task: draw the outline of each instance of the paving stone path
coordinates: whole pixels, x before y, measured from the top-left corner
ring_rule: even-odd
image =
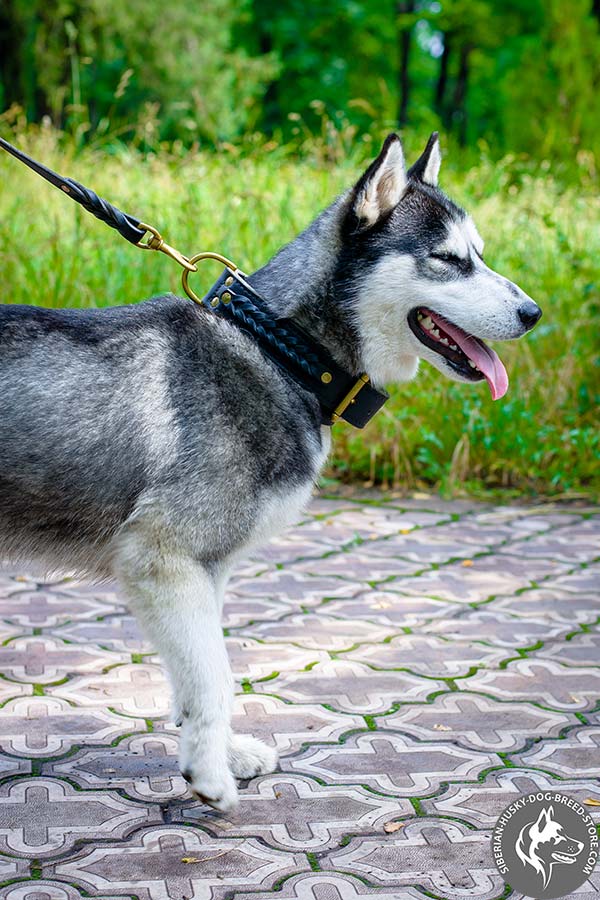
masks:
[[[506,887],[492,863],[490,833],[501,810],[518,795],[539,789],[559,789],[581,801],[600,797],[600,511],[578,507],[506,507],[388,496],[315,500],[304,521],[244,564],[232,580],[225,612],[229,649],[238,685],[235,725],[276,745],[281,755],[280,771],[242,786],[239,811],[221,817],[191,798],[177,768],[177,730],[168,718],[168,690],[158,662],[114,588],[91,586],[69,580],[41,582],[24,572],[6,571],[0,575],[0,892],[1,900],[77,900],[88,897],[164,900],[352,900],[371,894],[385,900],[521,897]],[[600,870],[573,897],[599,900]],[[389,821],[403,823],[393,834],[383,830]]]

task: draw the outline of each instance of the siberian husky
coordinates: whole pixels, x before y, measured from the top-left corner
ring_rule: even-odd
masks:
[[[237,781],[275,769],[276,753],[253,737],[233,734],[230,726],[233,686],[219,617],[229,572],[237,558],[299,518],[329,452],[330,429],[321,425],[317,401],[269,360],[247,334],[205,309],[171,295],[128,306],[91,310],[58,310],[11,305],[0,307],[0,559],[36,560],[49,569],[78,570],[94,578],[117,577],[131,607],[163,658],[172,684],[176,719],[181,725],[180,766],[191,790],[211,807],[225,811],[236,805]],[[518,287],[486,266],[482,242],[471,218],[437,188],[441,156],[435,133],[417,162],[407,172],[400,139],[393,134],[355,186],[338,198],[301,234],[248,280],[278,316],[294,319],[351,374],[367,373],[375,386],[414,378],[421,358],[451,379],[469,383],[486,380],[494,400],[504,395],[509,382],[502,361],[483,341],[521,338],[539,320],[541,309]]]

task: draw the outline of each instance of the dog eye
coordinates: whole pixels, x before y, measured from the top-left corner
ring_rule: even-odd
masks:
[[[432,252],[429,257],[443,262],[447,264],[460,266],[464,262],[461,258],[453,254],[447,253],[438,253]]]

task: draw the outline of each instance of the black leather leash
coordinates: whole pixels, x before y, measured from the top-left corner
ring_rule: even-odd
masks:
[[[0,146],[10,154],[74,200],[99,219],[119,232],[126,240],[142,249],[156,250],[164,253],[174,259],[185,269],[196,272],[196,267],[178,251],[166,244],[158,230],[135,217],[125,213],[73,179],[64,177],[38,162],[0,137]],[[147,233],[151,236],[145,243],[143,240]]]
[[[389,394],[377,390],[370,384],[368,375],[354,376],[339,366],[328,351],[312,339],[302,328],[292,321],[274,316],[264,299],[255,291],[234,263],[217,253],[207,252],[188,258],[166,243],[157,229],[122,211],[76,181],[62,176],[38,162],[0,137],[0,147],[80,204],[89,212],[119,232],[126,240],[142,249],[162,251],[183,267],[183,288],[190,299],[224,318],[251,335],[264,353],[319,401],[322,424],[331,425],[341,419],[358,428],[363,428],[387,400]],[[198,297],[188,285],[189,273],[197,271],[196,263],[205,258],[215,259],[225,265],[225,270],[204,298]]]

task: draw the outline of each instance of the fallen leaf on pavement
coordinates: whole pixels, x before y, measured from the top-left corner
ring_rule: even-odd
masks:
[[[391,821],[384,824],[383,829],[384,827],[384,832],[389,833],[393,833],[398,831],[404,827],[404,823]]]

